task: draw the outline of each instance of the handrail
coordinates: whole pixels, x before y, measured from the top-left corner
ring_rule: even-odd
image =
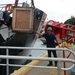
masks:
[[[66,48],[40,48],[40,47],[38,48],[37,47],[34,47],[34,48],[33,47],[10,47],[10,46],[0,46],[1,49],[6,49],[6,51],[7,53],[6,53],[7,55],[0,55],[0,57],[1,59],[7,59],[7,63],[6,64],[0,64],[0,65],[5,66],[6,65],[8,70],[7,70],[7,75],[9,75],[9,68],[8,68],[9,66],[26,66],[26,67],[36,67],[36,68],[57,68],[58,69],[58,75],[62,75],[60,74],[61,70],[68,70],[71,69],[72,67],[74,67],[75,61],[74,59],[75,59],[75,53],[71,50]],[[11,49],[22,49],[25,50],[28,49],[28,50],[57,50],[57,51],[62,51],[62,50],[69,51],[69,52],[72,52],[72,54],[74,55],[74,59],[68,59],[69,58],[29,57],[29,56],[11,56],[11,55],[9,55],[8,50],[10,49],[11,50]],[[22,60],[22,59],[28,59],[28,60],[46,60],[46,61],[52,60],[52,61],[58,61],[58,66],[57,67],[47,67],[47,66],[28,66],[28,65],[17,65],[17,64],[9,64],[9,59],[21,59]],[[68,68],[61,68],[60,64],[61,65],[61,62],[71,62],[71,63],[74,63],[71,67]],[[58,68],[57,67],[58,67]]]
[[[10,56],[4,55],[0,55],[0,58],[5,59],[21,59],[22,61],[22,59],[35,60],[41,60],[50,61],[48,60],[56,61],[60,61],[58,60],[65,62],[65,61],[69,62],[72,61],[70,62],[75,63],[75,60],[71,59],[63,58],[53,58],[41,57],[35,57],[23,56],[12,56],[8,55]]]
[[[21,49],[25,50],[23,49],[30,50],[52,50],[63,51],[61,50],[71,52],[74,56],[74,60],[75,58],[75,54],[71,49],[65,48],[43,48],[37,47],[39,48],[35,47],[16,47],[10,46],[12,47],[8,46],[0,46],[0,48],[5,49]]]
[[[5,59],[19,59],[24,60],[22,59],[35,60],[42,60],[49,61],[50,60],[55,61],[59,61],[60,60],[62,62],[68,62],[75,63],[75,60],[71,59],[63,58],[53,58],[41,57],[35,57],[23,56],[12,56],[0,55],[0,58]],[[64,69],[66,70],[68,69],[69,70],[68,68]],[[61,69],[63,70],[64,68]],[[18,66],[19,66],[19,65],[18,64]],[[24,66],[24,65],[23,64],[23,66]]]

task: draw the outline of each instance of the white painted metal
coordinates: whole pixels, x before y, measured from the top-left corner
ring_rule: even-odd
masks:
[[[60,75],[61,70],[69,70],[74,66],[75,62],[75,54],[72,50],[65,48],[40,48],[34,47],[36,48],[30,47],[12,47],[4,46],[0,46],[1,49],[6,49],[6,55],[0,55],[1,60],[2,59],[6,59],[7,60],[6,64],[0,64],[0,65],[5,66],[7,66],[7,75],[9,75],[9,66],[21,66],[19,67],[23,66],[37,68],[58,68],[58,75]],[[42,57],[36,57],[22,56],[9,56],[9,52],[8,54],[9,50],[10,49],[21,49],[26,50],[24,49],[33,50],[31,49],[35,50],[39,49],[37,50],[55,50],[62,51],[63,50],[68,51],[72,53],[74,57],[74,59],[62,58],[56,58]],[[24,60],[22,59],[33,60],[43,60],[47,61],[51,60],[54,61],[58,61],[58,63],[59,63],[57,67],[53,67],[41,66],[33,66],[21,65],[13,64],[9,64],[9,59],[19,59]],[[68,68],[61,68],[61,62],[70,62],[74,64],[70,67]]]

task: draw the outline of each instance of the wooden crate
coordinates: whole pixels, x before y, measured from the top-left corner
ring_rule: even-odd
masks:
[[[33,8],[14,8],[13,15],[12,23],[12,27],[13,31],[18,31],[22,32],[31,33],[33,32],[33,18],[34,20]]]

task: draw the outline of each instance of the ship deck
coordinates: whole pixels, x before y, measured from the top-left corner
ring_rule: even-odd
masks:
[[[21,68],[21,70],[18,70],[18,73],[19,73],[19,71],[21,71],[23,69],[24,70],[25,69],[24,75],[58,75],[58,71],[57,71],[57,68],[54,65],[49,67],[55,67],[55,69],[54,68],[51,68],[50,69],[48,68],[48,69],[45,69],[45,68],[27,68],[27,67],[23,67],[23,68]],[[42,51],[41,50],[40,51],[38,50],[35,52],[35,50],[32,50],[31,55],[33,58],[35,56],[38,57],[43,55],[44,57],[47,57],[47,52],[46,51]],[[35,65],[35,66],[47,66],[48,63],[48,61],[40,61],[40,60],[36,60],[36,62],[35,61],[30,62],[28,65],[32,65],[32,66]],[[42,41],[39,40],[38,38],[36,43],[35,43],[34,47],[47,47],[45,45],[43,45]],[[65,57],[68,57],[69,56],[70,59],[72,59],[74,57],[69,52],[65,52]],[[61,71],[61,75],[68,75],[70,73],[70,70],[69,71]],[[63,57],[63,54],[61,50],[60,55],[58,54],[59,52],[57,51],[57,55],[62,58]],[[66,67],[70,67],[72,65],[72,63],[65,63],[66,64]],[[75,46],[72,47],[70,47],[71,50],[75,51]],[[61,66],[62,66],[62,68],[64,67],[64,63],[63,62]],[[11,75],[16,75],[16,74],[11,74]],[[69,54],[70,54],[70,57]],[[66,74],[63,74],[66,73]],[[38,43],[40,43],[38,44]],[[53,63],[54,64],[54,63]],[[20,72],[21,73],[21,72]],[[21,74],[22,75],[22,74]]]
[[[43,69],[39,68],[31,68],[33,69],[29,71],[26,75],[58,75],[58,73],[57,69],[45,69],[41,68]],[[42,61],[42,62],[37,65],[39,66],[47,66],[48,62],[49,61]],[[70,72],[68,71],[61,71],[61,75],[68,75]],[[36,40],[40,42],[39,46],[41,47],[46,47],[46,46],[42,44],[42,42],[38,39],[39,40]],[[73,64],[71,63],[65,63],[66,65],[66,67],[69,67]],[[73,47],[68,47],[75,52],[75,46],[71,46]],[[67,57],[70,53],[69,52],[65,52],[65,57]],[[73,58],[72,54],[71,56],[70,54],[69,58]],[[38,46],[37,44],[37,41],[34,47]],[[61,51],[61,54],[60,54],[62,58],[63,56]],[[64,66],[63,62],[62,64],[62,68]],[[54,65],[49,67],[54,67],[52,66],[56,67]],[[57,53],[58,55],[58,52]],[[53,64],[54,64],[54,63],[53,62]],[[65,73],[66,73],[67,74],[65,74]]]
[[[39,68],[34,68],[26,74],[24,75],[58,75],[58,73],[57,69],[45,69],[41,68],[43,69]],[[39,65],[44,66],[42,65],[46,66],[47,66],[48,62],[44,61],[45,62],[42,62],[38,65],[41,66]],[[61,71],[61,75],[64,75],[64,73],[65,72]],[[50,65],[50,67],[51,67],[51,66]]]

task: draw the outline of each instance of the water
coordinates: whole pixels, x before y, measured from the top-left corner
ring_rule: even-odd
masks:
[[[33,57],[37,56],[35,57],[37,57],[41,56],[48,51],[44,50],[32,50],[31,55]],[[42,41],[39,39],[37,39],[35,44],[34,47],[38,47],[36,48],[41,47],[42,48],[46,48],[46,44],[45,46]]]

